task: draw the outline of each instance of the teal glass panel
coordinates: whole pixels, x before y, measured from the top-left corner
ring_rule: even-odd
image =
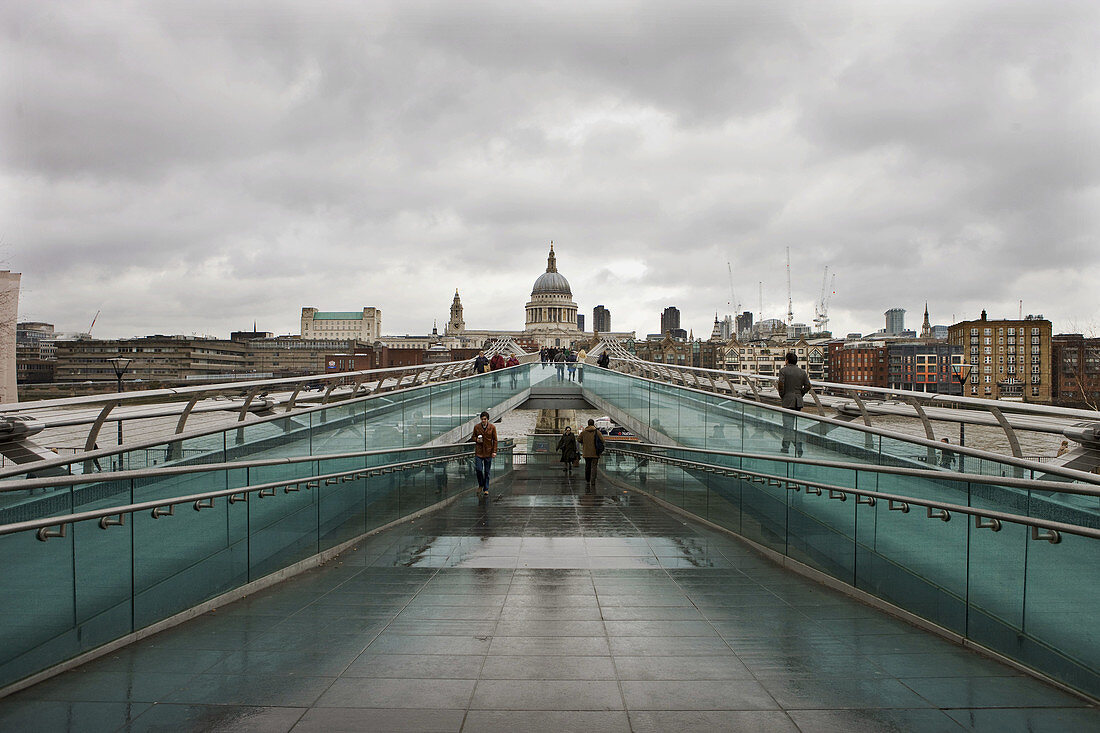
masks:
[[[246,548],[243,543],[231,541],[229,518],[231,507],[227,498],[214,498],[210,507],[197,509],[192,503],[177,504],[172,515],[153,518],[151,510],[132,514],[134,585],[134,611],[135,627],[140,628],[189,608],[247,582]],[[194,475],[195,484],[176,495],[186,495],[229,488],[225,471]],[[135,493],[139,495],[143,489],[135,482]]]
[[[134,627],[131,606],[134,579],[131,560],[133,538],[131,517],[125,516],[123,526],[109,526],[102,530],[97,522],[82,522],[68,527],[74,538],[75,617],[82,649],[89,649],[129,633]],[[133,503],[133,485],[128,479],[73,486],[73,512],[93,511]]]
[[[1024,605],[1029,529],[1023,525],[1003,523],[998,531],[974,528],[974,520],[970,518],[970,553],[968,573],[968,598],[969,610],[967,636],[990,648],[1012,656],[1018,651],[1018,640],[1024,630]],[[974,497],[973,506],[988,504],[979,497]]]
[[[958,633],[965,633],[968,523],[965,516],[955,515],[948,521],[929,517],[924,507],[910,505],[908,512],[890,509],[889,502],[880,500],[872,507],[860,505],[857,510],[857,545],[855,585],[860,588]],[[857,487],[889,493],[899,493],[893,483],[897,476],[882,475],[866,484],[863,476],[876,474],[860,471]]]
[[[741,508],[741,496],[742,486],[739,480],[732,477],[719,474],[715,474],[710,478],[708,504],[706,518],[710,521],[733,532],[740,533],[742,517]]]
[[[405,398],[402,402],[402,418],[401,425],[403,437],[402,446],[407,447],[422,445],[434,437],[431,432],[431,391],[427,388],[419,388],[405,394]]]
[[[343,404],[310,413],[311,431],[311,450],[294,453],[298,455],[310,454],[321,455],[367,450],[364,427],[366,411],[372,402],[368,400],[347,404]]]
[[[164,459],[160,465],[167,466],[209,465],[226,461],[226,432],[221,432],[215,433],[166,442],[158,448],[162,453]]]
[[[387,524],[400,517],[400,500],[396,476],[392,472],[369,477],[363,483],[364,497],[364,510],[365,526],[368,531]]]
[[[0,686],[8,684],[78,654],[84,650],[74,623],[76,608],[74,589],[74,534],[70,525],[66,537],[39,542],[32,531],[0,536],[0,556],[11,559],[20,558],[20,562],[8,561],[0,565],[0,619]],[[37,497],[56,498],[58,505],[63,502],[65,508],[41,512],[41,517],[69,513],[68,488],[22,497],[28,502],[38,502]],[[4,495],[8,505],[3,515],[10,517],[13,497]],[[23,511],[38,511],[27,506]]]
[[[1100,544],[1097,540],[1063,533],[1058,544],[1040,540],[1028,540],[1025,584],[1023,634],[1017,638],[1019,646],[1012,656],[1096,697],[1100,697],[1100,626],[1097,622],[1100,605]]]
[[[741,481],[741,490],[742,532],[751,539],[778,552],[785,552],[787,541],[787,490],[782,486],[772,486],[766,480],[762,482],[754,481]],[[742,466],[745,470],[770,476],[786,476],[786,463],[778,460],[742,458]]]
[[[367,529],[363,508],[363,499],[366,479],[357,477],[361,474],[353,474],[327,486],[323,481],[318,489],[319,549],[324,551],[363,534]]]
[[[227,459],[232,461],[265,458],[279,458],[298,455],[310,455],[312,448],[309,422],[315,419],[316,413],[305,413],[292,418],[284,418],[251,424],[224,432]]]
[[[288,492],[282,488],[274,489],[274,495],[261,498],[258,491],[250,494],[248,502],[249,516],[249,578],[255,580],[318,553],[317,496],[320,486],[315,489],[305,489]],[[283,466],[249,468],[249,485],[281,480],[278,472]]]
[[[743,420],[741,405],[718,396],[708,395],[702,398],[706,408],[703,421],[703,447],[710,450],[733,451],[740,451],[742,444],[742,433],[741,428]]]

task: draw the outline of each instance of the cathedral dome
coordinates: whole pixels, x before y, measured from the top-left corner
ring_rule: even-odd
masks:
[[[537,278],[532,289],[532,295],[541,294],[559,294],[571,296],[571,288],[566,278],[558,272],[545,272]]]
[[[570,296],[572,295],[570,286],[566,278],[557,271],[556,262],[556,257],[553,251],[553,245],[551,245],[546,272],[541,275],[536,279],[531,292],[532,296],[543,294],[554,294]]]

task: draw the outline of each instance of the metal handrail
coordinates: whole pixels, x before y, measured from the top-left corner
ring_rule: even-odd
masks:
[[[420,446],[379,449],[332,454],[296,456],[247,460],[221,463],[166,467],[57,476],[20,480],[0,483],[0,493],[33,490],[123,480],[158,478],[212,472],[347,459],[416,451],[453,449],[464,444],[459,443],[442,446]],[[461,451],[449,455],[464,455]]]
[[[135,450],[139,450],[204,436],[252,426],[266,422],[285,419],[290,416],[286,413],[256,417],[249,420],[242,420],[229,427],[220,426],[202,428],[174,434],[170,440],[166,441],[161,438],[98,449],[86,450],[72,457],[63,457],[30,463],[20,464],[8,469],[0,469],[0,479],[40,470],[77,463],[82,463]],[[419,382],[405,387],[398,385],[391,392],[381,393],[377,391],[344,400],[339,405],[347,406],[374,399],[384,394],[398,393],[423,387]],[[299,410],[293,413],[294,418],[333,408],[332,404],[321,404]],[[475,378],[482,375],[465,374],[446,381],[452,383]],[[143,393],[127,393],[137,395]]]
[[[829,392],[840,392],[853,400],[864,422],[868,427],[872,426],[870,413],[860,394],[877,394],[895,398],[910,405],[924,425],[927,432],[932,432],[930,419],[921,406],[920,400],[939,405],[954,405],[966,413],[971,408],[987,411],[1006,434],[1014,457],[1024,457],[1013,426],[1004,416],[1004,411],[1035,419],[1071,419],[1084,418],[1094,421],[1100,420],[1100,412],[1025,403],[1018,403],[915,391],[816,381],[812,381],[810,393],[822,417],[825,409],[814,385]],[[778,376],[752,373],[706,369],[698,367],[644,361],[632,356],[617,359],[645,372],[655,372],[674,382],[673,375],[678,374],[680,384],[687,386],[686,376],[690,374],[693,382],[698,383],[695,374],[723,375],[730,392],[735,392],[733,376],[746,381],[755,398],[761,402],[762,396],[756,385],[757,381],[778,382]],[[1094,434],[1100,429],[1100,421],[1089,424],[1074,423],[1069,430],[1062,428],[1055,430],[1047,428],[1045,432],[1055,432],[1079,442],[1083,427]],[[711,385],[718,392],[715,375],[710,377]],[[1022,429],[1041,430],[1039,426],[1033,425]],[[965,423],[965,419],[939,417]],[[838,413],[843,410],[834,405]]]
[[[407,372],[411,369],[423,372],[448,367],[459,367],[472,364],[472,359],[458,361],[424,365],[392,367],[377,369],[260,380],[198,385],[127,392],[109,393],[17,403],[0,403],[0,413],[17,414],[41,409],[101,403],[107,401],[125,401],[144,400],[156,397],[175,397],[187,395],[220,392],[239,392],[248,388],[303,384],[375,375],[387,378],[398,372]]]
[[[652,462],[676,465],[737,478],[747,478],[757,483],[770,483],[775,486],[784,486],[787,490],[798,491],[805,487],[813,487],[808,493],[820,494],[827,491],[830,499],[845,500],[847,495],[857,496],[857,503],[868,503],[873,506],[875,501],[880,500],[891,502],[890,509],[908,513],[910,504],[928,508],[928,517],[949,521],[951,513],[963,514],[975,517],[976,527],[999,531],[1000,524],[983,523],[983,520],[996,520],[1031,527],[1033,540],[1045,540],[1057,545],[1061,540],[1060,533],[1072,534],[1093,539],[1100,539],[1100,529],[1016,515],[994,510],[986,510],[927,499],[834,485],[809,479],[797,479],[782,477],[746,470],[670,457],[637,452],[619,448],[608,448],[609,451],[644,459]],[[1044,535],[1036,530],[1045,530],[1051,534]],[[871,501],[860,501],[860,497]]]
[[[821,415],[809,415],[805,412],[790,410],[779,406],[769,405],[735,395],[718,393],[727,400],[741,404],[750,405],[781,413],[787,413],[806,419],[827,423],[839,427],[882,436],[940,450],[948,449],[952,452],[989,460],[1029,470],[1033,470],[1048,474],[1055,474],[1093,484],[1100,484],[1100,476],[1059,466],[1045,465],[1018,457],[995,453],[967,446],[949,445],[879,427],[862,425],[841,421]],[[676,385],[679,389],[709,396],[716,393],[684,385]],[[657,384],[668,384],[649,377],[619,372],[632,378]],[[666,367],[671,366],[637,360],[633,360],[639,364]]]
[[[65,526],[79,522],[100,518],[100,529],[122,525],[121,516],[150,509],[154,518],[173,514],[175,506],[191,503],[196,511],[213,507],[212,499],[228,497],[233,504],[233,497],[243,495],[238,501],[248,501],[247,495],[256,492],[272,491],[268,494],[260,494],[261,498],[274,495],[274,490],[283,487],[285,493],[297,492],[303,484],[307,490],[319,487],[321,481],[336,482],[346,476],[363,478],[383,472],[388,473],[448,462],[456,458],[472,455],[473,447],[466,451],[449,455],[383,465],[366,467],[296,479],[289,479],[203,493],[147,501],[138,503],[14,523],[0,526],[0,536],[33,530],[37,530],[37,539],[45,541],[51,538],[65,536]],[[106,517],[119,517],[118,521],[104,522]],[[52,527],[59,528],[53,532],[47,531]]]
[[[863,471],[942,481],[975,483],[1056,493],[1067,493],[1100,498],[1100,488],[1092,488],[1078,484],[1012,477],[1001,477],[982,474],[951,472],[873,464],[854,463],[769,454],[756,454],[744,452],[697,448],[688,446],[673,446],[631,441],[630,446],[663,450],[675,450],[756,460],[765,460],[846,470]],[[629,450],[625,448],[616,448],[620,451]]]
[[[1000,400],[988,400],[957,395],[867,386],[811,380],[811,386],[846,392],[856,392],[906,398],[910,397],[929,402],[963,404],[987,410],[991,403],[1006,411],[1057,417],[1078,418],[1100,420],[1100,411],[1042,405],[1030,403],[1019,403]],[[778,382],[778,376],[747,372],[740,372],[647,361],[635,357],[628,359],[616,355],[612,360],[638,364],[670,370],[686,370],[725,377],[729,376],[764,382]]]

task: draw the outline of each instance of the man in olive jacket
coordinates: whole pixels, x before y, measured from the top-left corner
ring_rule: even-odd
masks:
[[[597,473],[599,456],[602,452],[602,441],[593,419],[589,419],[586,427],[579,435],[582,448],[582,455],[585,460],[585,477],[587,486],[594,487]]]
[[[780,369],[778,375],[777,388],[782,401],[781,406],[789,410],[801,411],[804,405],[803,396],[810,391],[811,387],[809,379],[804,370],[797,366],[797,357],[794,352],[788,352],[786,356],[786,365]],[[781,446],[781,452],[788,453],[790,444],[794,443],[797,456],[801,457],[803,453],[803,443],[798,438],[795,431],[796,416],[788,414],[783,414],[783,434]]]
[[[475,471],[478,482],[479,492],[484,496],[489,496],[489,482],[492,459],[496,457],[498,444],[496,428],[489,420],[489,414],[486,410],[480,414],[480,422],[474,426],[471,441],[475,443]]]

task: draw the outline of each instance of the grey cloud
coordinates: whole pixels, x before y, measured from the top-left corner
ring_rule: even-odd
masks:
[[[455,287],[462,289],[469,325],[520,328],[523,304],[553,238],[582,312],[601,302],[612,309],[615,327],[651,332],[664,305],[680,305],[687,327],[704,336],[729,299],[725,261],[732,261],[742,307],[757,310],[757,282],[764,281],[767,317],[786,310],[784,246],[792,249],[796,320],[809,321],[826,263],[839,275],[834,307],[836,330],[874,330],[893,304],[915,311],[929,298],[934,321],[987,307],[1011,312],[1020,298],[1057,318],[1095,319],[1097,305],[1087,278],[1100,272],[1097,241],[1098,11],[1088,3],[691,3],[580,3],[322,2],[7,3],[0,12],[0,51],[15,62],[0,69],[0,187],[0,234],[12,249],[9,266],[24,273],[24,311],[61,324],[105,300],[136,305],[105,309],[103,327],[121,333],[227,331],[258,320],[262,329],[294,331],[302,304],[328,308],[382,307],[387,331],[420,333],[445,316]]]

